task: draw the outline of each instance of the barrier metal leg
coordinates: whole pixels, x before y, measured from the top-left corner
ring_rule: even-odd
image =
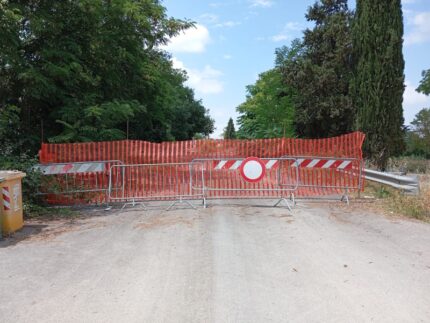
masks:
[[[128,202],[124,203],[124,204],[121,209],[122,210],[128,205],[132,205],[130,206],[135,207],[137,205],[138,205],[142,206],[145,211],[147,210],[147,207],[145,203],[143,202],[136,202],[133,198],[132,202]]]
[[[290,199],[292,202],[294,208],[296,206],[296,202],[294,193],[290,193]]]
[[[343,194],[341,198],[341,202],[345,202],[348,206],[350,203],[349,204],[348,190],[346,189],[344,194]]]
[[[286,205],[290,212],[292,212],[292,209],[290,203],[287,198],[281,197],[283,198],[280,198],[278,202],[273,206],[276,207],[279,205],[280,205],[281,202],[285,202]]]
[[[196,208],[193,204],[186,200],[183,200],[181,196],[180,199],[173,202],[166,210],[167,211],[168,211],[173,207],[178,204],[186,204],[190,206],[192,208],[196,210]]]

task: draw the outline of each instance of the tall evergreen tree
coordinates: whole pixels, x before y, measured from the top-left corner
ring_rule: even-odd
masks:
[[[236,133],[234,125],[233,120],[231,117],[228,122],[227,126],[224,131],[224,139],[236,139]]]
[[[356,64],[355,76],[352,85],[354,103],[357,110],[357,128],[365,133],[367,137],[365,144],[365,155],[374,160],[380,169],[384,169],[387,164],[389,157],[399,153],[404,149],[403,125],[404,121],[402,104],[404,88],[404,61],[402,52],[403,38],[403,22],[401,0],[358,0],[353,30],[353,45]]]
[[[347,0],[319,0],[307,10],[306,19],[316,24],[313,28],[305,30],[301,49],[297,50],[292,60],[287,61],[287,65],[282,67],[285,83],[292,88],[299,94],[295,99],[295,113],[296,133],[301,137],[323,137],[339,135],[352,130],[354,115],[354,110],[349,90],[349,85],[352,77],[351,46],[351,32],[350,27],[353,14],[349,9]]]

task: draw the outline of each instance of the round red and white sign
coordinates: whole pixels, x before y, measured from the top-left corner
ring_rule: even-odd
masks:
[[[264,164],[259,158],[255,157],[247,157],[242,163],[239,170],[241,175],[245,181],[253,183],[260,181],[265,175],[266,169]]]

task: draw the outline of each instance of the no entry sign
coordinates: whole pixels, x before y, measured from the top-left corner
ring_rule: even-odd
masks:
[[[255,157],[249,157],[243,161],[241,165],[239,170],[241,175],[245,181],[253,183],[260,181],[265,175],[266,169],[265,165],[259,158]]]

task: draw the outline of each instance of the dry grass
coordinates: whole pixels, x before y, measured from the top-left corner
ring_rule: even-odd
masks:
[[[399,157],[397,158],[391,158],[388,165],[388,170],[393,171],[399,171],[408,173],[419,174],[430,174],[430,160],[420,158],[410,157]]]
[[[430,222],[430,175],[422,175],[420,179],[421,184],[419,196],[410,196],[402,194],[398,191],[389,187],[367,181],[366,186],[365,195],[373,196],[377,199],[375,206],[391,214],[405,216],[423,221]]]
[[[426,159],[417,157],[395,157],[389,159],[387,167],[387,171],[394,172],[398,172],[416,174],[430,174],[430,159]],[[365,167],[371,169],[377,169],[377,166],[369,160],[365,160]]]

